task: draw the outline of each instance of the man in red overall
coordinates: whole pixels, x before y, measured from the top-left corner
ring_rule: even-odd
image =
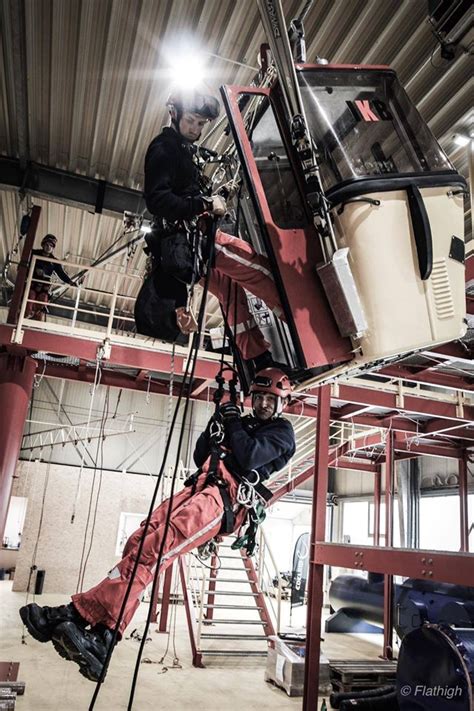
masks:
[[[231,529],[236,533],[245,521],[247,509],[236,503],[238,489],[247,474],[252,476],[257,494],[261,482],[285,466],[295,452],[295,437],[291,423],[281,416],[290,396],[291,386],[287,376],[277,368],[267,368],[256,375],[251,387],[253,414],[242,417],[240,408],[231,402],[221,405],[219,413],[225,435],[225,457],[219,460],[218,482],[207,475],[212,462],[211,421],[196,443],[194,459],[201,472],[195,479],[192,486],[187,486],[172,499],[172,512],[161,559],[160,574],[164,571],[176,557],[202,545],[223,532],[223,523],[230,512],[232,519]],[[72,602],[58,607],[41,607],[33,603],[21,608],[20,615],[30,634],[40,642],[52,642],[61,656],[77,663],[86,678],[96,682],[101,674],[136,559],[145,523],[126,542],[121,560],[98,585],[83,593],[72,595]],[[134,579],[118,632],[119,640],[135,613],[145,588],[153,581],[170,501],[164,501],[152,514]]]

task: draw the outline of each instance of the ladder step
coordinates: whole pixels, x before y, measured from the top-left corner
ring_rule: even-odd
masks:
[[[221,604],[209,604],[204,606],[205,608],[222,609],[245,610],[254,610],[259,611],[264,608],[259,606],[245,605],[241,605]]]
[[[229,619],[217,619],[213,618],[213,619],[209,621],[213,624],[223,624],[246,625],[264,625],[265,623],[261,620],[241,620],[233,619],[235,620]]]
[[[262,635],[244,634],[221,634],[205,633],[201,633],[201,639],[215,639],[236,640],[241,639],[262,640],[266,640],[267,636],[263,634]]]
[[[201,653],[210,656],[249,656],[267,656],[267,651],[261,650],[212,650],[214,649],[204,650],[202,648]]]
[[[224,570],[230,570],[242,572],[245,572],[245,568],[242,566],[238,567],[222,566],[218,569],[219,571]]]
[[[236,560],[242,560],[241,556],[239,555],[219,555],[219,558],[222,559],[230,559],[235,561]]]
[[[236,583],[240,584],[243,583],[250,584],[250,582],[247,578],[243,579],[229,578],[224,578],[216,577],[214,582],[223,582]]]
[[[261,593],[243,592],[230,591],[210,590],[203,591],[207,594],[212,594],[222,596],[220,595],[241,596],[249,596],[256,597]]]

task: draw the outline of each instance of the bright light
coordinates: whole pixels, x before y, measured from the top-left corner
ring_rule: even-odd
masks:
[[[468,136],[464,134],[455,134],[453,137],[454,141],[458,146],[463,146],[461,147],[467,146],[472,139]]]
[[[152,228],[150,224],[143,224],[140,229],[141,232],[145,234],[151,233],[152,232]]]
[[[191,89],[197,87],[203,82],[205,74],[205,62],[203,57],[195,54],[185,54],[174,58],[173,63],[170,69],[170,76],[174,85],[182,89]]]

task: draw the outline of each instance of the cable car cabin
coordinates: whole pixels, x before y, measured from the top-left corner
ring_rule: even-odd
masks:
[[[244,171],[249,200],[242,200],[248,236],[256,249],[268,256],[285,311],[284,319],[275,319],[265,335],[272,343],[274,358],[304,372],[298,380],[304,384],[351,372],[355,373],[381,365],[404,354],[462,337],[465,331],[464,221],[463,196],[466,190],[465,179],[456,172],[390,68],[325,65],[299,65],[297,74],[310,132],[317,149],[321,180],[329,204],[337,246],[325,263],[318,231],[304,196],[304,179],[289,135],[289,120],[278,84],[270,89],[228,86],[221,89]]]

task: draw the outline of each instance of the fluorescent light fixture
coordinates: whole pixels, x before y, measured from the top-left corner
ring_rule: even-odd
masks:
[[[143,224],[140,229],[141,232],[145,234],[151,233],[152,232],[152,228],[150,224]]]
[[[453,137],[455,143],[459,146],[467,146],[470,142],[473,139],[468,136],[469,135],[463,134],[455,134]]]

